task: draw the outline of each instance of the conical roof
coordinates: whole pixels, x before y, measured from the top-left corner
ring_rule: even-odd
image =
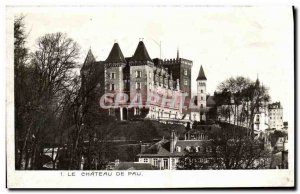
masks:
[[[144,41],[140,41],[134,54],[132,58],[130,59],[133,61],[152,61],[143,42]]]
[[[199,80],[207,80],[206,75],[205,77],[204,71],[202,65],[201,65],[199,73],[197,78],[197,82]]]
[[[107,63],[126,63],[126,61],[122,52],[118,44],[119,43],[114,43],[114,44],[107,59],[104,61]]]
[[[85,59],[84,63],[82,67],[83,69],[88,67],[90,65],[95,62],[95,58],[90,48]]]

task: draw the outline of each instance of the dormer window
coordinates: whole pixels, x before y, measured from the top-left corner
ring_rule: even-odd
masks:
[[[185,149],[188,151],[190,151],[191,147],[189,146],[188,145]]]
[[[176,146],[176,150],[177,152],[181,152],[181,147],[180,146]]]

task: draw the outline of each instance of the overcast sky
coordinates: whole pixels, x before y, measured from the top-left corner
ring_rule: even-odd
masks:
[[[132,56],[137,46],[139,38],[143,38],[149,54],[153,58],[160,57],[160,50],[157,42],[161,41],[162,49],[162,58],[175,58],[177,49],[179,47],[180,57],[192,60],[194,64],[192,70],[192,90],[196,92],[196,77],[202,64],[207,78],[207,91],[212,95],[220,82],[232,76],[242,75],[255,81],[257,74],[263,84],[269,87],[272,101],[281,101],[284,108],[284,120],[289,121],[289,125],[293,127],[294,97],[293,25],[292,7],[136,7],[132,8],[126,7],[98,7],[72,8],[68,7],[60,8],[29,8],[14,8],[15,13],[23,12],[26,16],[26,25],[29,32],[28,45],[33,51],[38,37],[46,33],[65,32],[81,45],[82,63],[90,46],[97,60],[105,60],[115,40],[119,43],[124,56]]]

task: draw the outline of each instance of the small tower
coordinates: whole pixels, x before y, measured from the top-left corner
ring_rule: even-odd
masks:
[[[200,121],[202,120],[206,120],[206,114],[205,116],[206,110],[206,83],[207,79],[204,73],[204,71],[202,65],[201,65],[199,73],[197,79],[196,78],[197,84],[197,106],[199,107],[200,115]]]

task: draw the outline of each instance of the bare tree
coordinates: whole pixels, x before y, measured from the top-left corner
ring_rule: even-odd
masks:
[[[186,151],[185,155],[180,158],[177,165],[177,169],[185,170],[188,169],[192,170],[209,169],[260,169],[269,168],[270,162],[270,153],[264,149],[264,141],[261,139],[254,139],[242,132],[237,133],[232,125],[226,124],[222,127],[222,131],[211,135],[210,140],[206,145],[200,148],[201,151],[192,148],[188,151]]]
[[[22,145],[19,163],[24,158],[30,159],[30,163],[26,162],[30,168],[34,169],[39,168],[39,158],[43,150],[42,143],[52,136],[56,134],[57,124],[62,109],[66,91],[70,85],[70,81],[72,79],[79,55],[79,47],[76,42],[66,36],[66,34],[58,33],[53,34],[47,34],[39,38],[37,42],[37,50],[30,54],[30,62],[28,63],[25,86],[27,90],[25,96],[27,101],[21,105],[25,108],[23,118],[26,116],[27,125],[22,127],[27,132],[23,133]],[[24,156],[22,155],[28,151],[30,152],[30,156]],[[15,77],[17,81],[20,77]],[[19,118],[16,122],[20,122]]]
[[[239,76],[235,78],[230,78],[220,83],[217,89],[218,89],[219,95],[216,96],[217,106],[219,106],[219,110],[218,114],[224,117],[228,117],[229,121],[233,116],[233,124],[238,125],[247,126],[249,129],[249,134],[253,135],[254,131],[253,123],[255,114],[271,99],[268,93],[268,89],[264,86],[260,84],[259,79],[254,82],[248,79],[241,76]]]

